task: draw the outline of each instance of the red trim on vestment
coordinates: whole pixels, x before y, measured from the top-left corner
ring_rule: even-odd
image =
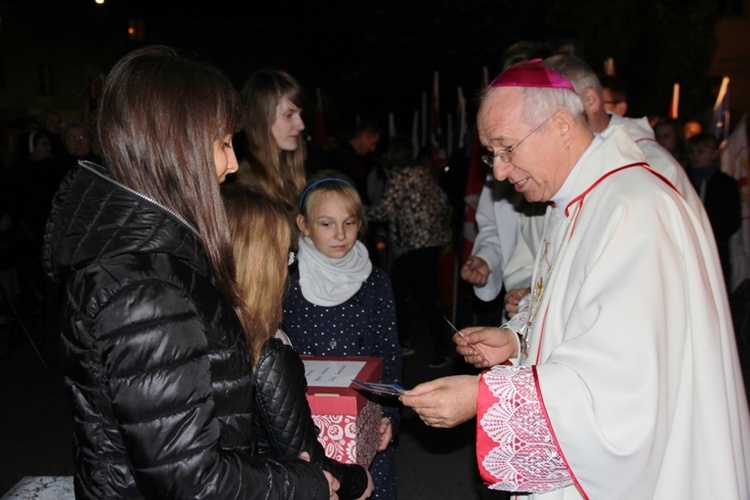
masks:
[[[541,353],[541,349],[549,306],[549,302],[543,316],[539,337],[536,360],[535,364],[531,366],[533,372],[535,388],[537,393],[537,397],[548,428],[557,450],[570,476],[579,492],[584,498],[588,500],[589,496],[585,492],[581,484],[572,470],[558,440],[548,414],[539,382],[537,371],[537,366],[540,362]],[[639,162],[620,167],[607,173],[598,179],[587,189],[578,196],[570,201],[566,207],[565,212],[566,217],[568,217],[570,208],[573,204],[580,201],[581,205],[576,215],[576,219],[573,223],[572,235],[582,210],[584,199],[598,184],[611,175],[626,169],[639,166],[645,168],[662,180],[679,194],[681,194],[677,188],[665,177],[651,168],[646,162]]]
[[[588,188],[576,197],[571,200],[565,208],[565,212],[566,218],[569,214],[569,210],[572,204],[582,199],[600,183],[605,179],[614,174],[626,169],[637,166],[642,166],[655,173],[646,162],[639,162],[637,163],[629,164],[608,172],[598,179]]]
[[[648,141],[653,142],[658,144],[658,142],[655,138],[651,138],[645,137],[643,138],[635,139],[634,142],[639,143],[637,142]]]
[[[617,173],[626,169],[634,167],[643,167],[660,178],[679,193],[672,183],[662,175],[654,170],[645,162],[638,162],[623,166],[608,172],[595,181],[592,185],[570,201],[565,209],[565,216],[570,217],[570,207],[579,201],[581,205],[575,215],[576,219],[573,222],[573,226],[571,230],[571,238],[581,214],[585,197],[597,186],[604,180],[613,174]],[[542,321],[542,325],[540,329],[539,341],[537,351],[536,364],[540,363],[541,348],[549,305],[548,302]],[[563,235],[564,239],[567,235]]]
[[[499,480],[483,467],[483,460],[494,448],[496,444],[482,427],[481,424],[482,416],[485,415],[494,402],[494,398],[484,378],[488,370],[484,370],[479,376],[477,395],[476,441],[475,454],[480,476],[487,486],[497,483]]]
[[[580,207],[577,214],[576,215],[576,219],[577,220],[573,221],[570,233],[571,238],[573,234],[577,225],[577,222],[579,218],[580,212],[583,207],[583,200],[581,200],[580,205]],[[565,237],[565,235],[562,236]]]
[[[667,178],[662,174],[649,166],[648,171],[649,171],[655,175],[663,181],[676,192],[684,199],[684,196],[674,184]]]
[[[556,435],[551,421],[547,412],[539,382],[538,374],[536,365],[532,365],[533,378],[538,400],[540,404],[541,411],[544,417],[551,437],[555,444],[556,449],[577,489],[584,499],[588,500],[589,498],[582,486],[573,472],[564,454]]]

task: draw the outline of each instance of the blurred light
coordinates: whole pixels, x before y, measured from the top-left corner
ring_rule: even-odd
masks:
[[[99,5],[103,5],[105,1],[106,0],[95,0],[95,3]]]

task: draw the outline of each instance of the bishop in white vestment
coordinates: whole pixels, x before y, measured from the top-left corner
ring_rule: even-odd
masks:
[[[478,337],[486,340],[471,346],[456,338],[460,350],[504,352],[511,365],[497,366],[477,376],[446,377],[417,386],[401,398],[430,426],[449,427],[477,416],[477,459],[481,475],[491,488],[530,493],[534,499],[663,499],[750,498],[750,422],[723,281],[711,238],[676,187],[648,166],[641,151],[623,128],[613,127],[597,138],[587,128],[580,99],[562,75],[535,62],[510,67],[493,82],[483,99],[478,116],[479,136],[494,158],[494,177],[508,180],[530,201],[553,201],[555,210],[547,225],[535,263],[527,328],[520,340],[512,330],[493,328],[491,337],[476,335],[489,329],[469,328],[461,332],[470,344]]]

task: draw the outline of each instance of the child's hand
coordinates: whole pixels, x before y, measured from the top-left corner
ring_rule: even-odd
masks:
[[[384,451],[388,446],[393,436],[392,424],[390,419],[387,417],[382,417],[379,430],[380,436],[380,442],[378,447],[378,451]]]

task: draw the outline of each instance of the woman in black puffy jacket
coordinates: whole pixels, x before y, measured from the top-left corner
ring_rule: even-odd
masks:
[[[255,456],[253,434],[253,385],[234,276],[232,250],[218,187],[226,174],[238,168],[230,139],[241,123],[240,100],[228,80],[211,66],[182,57],[166,47],[149,47],[129,53],[113,68],[105,83],[98,118],[98,138],[106,168],[84,161],[63,182],[55,198],[45,237],[45,265],[49,275],[64,282],[62,341],[66,381],[71,393],[74,415],[75,488],[77,498],[155,498],[328,499],[332,494],[326,476],[318,467],[299,459],[279,460]]]
[[[249,339],[250,356],[254,361],[253,377],[256,403],[255,424],[258,437],[259,454],[280,457],[294,457],[305,451],[309,454],[312,463],[334,475],[340,482],[338,494],[341,499],[356,499],[369,497],[373,490],[372,477],[363,467],[353,464],[342,464],[326,457],[322,445],[317,441],[318,430],[314,424],[306,397],[306,383],[304,365],[284,334],[278,327],[281,321],[283,295],[288,272],[287,254],[293,243],[293,225],[286,207],[256,189],[237,182],[229,182],[221,188],[227,214],[237,270],[237,282],[246,312],[247,330],[254,333]]]

